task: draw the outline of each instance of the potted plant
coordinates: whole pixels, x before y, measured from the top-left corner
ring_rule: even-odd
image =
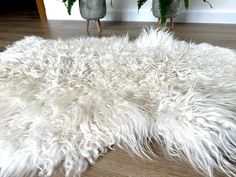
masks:
[[[79,3],[80,13],[83,18],[87,20],[87,30],[88,32],[89,25],[89,21],[91,20],[95,20],[96,22],[98,32],[101,32],[101,24],[100,19],[104,17],[106,14],[106,0],[79,0]],[[68,13],[71,15],[71,12],[73,4],[77,1],[75,0],[62,0],[65,4],[67,8]]]
[[[152,0],[152,11],[154,16],[158,18],[157,26],[159,26],[161,21],[162,26],[163,25],[166,26],[167,17],[168,18],[170,18],[171,22],[171,27],[173,30],[174,26],[173,18],[179,15],[181,10],[181,8],[182,0]],[[140,9],[147,0],[137,0],[138,9]],[[189,5],[189,0],[183,0],[185,8],[188,9]],[[203,2],[207,3],[211,8],[212,6],[207,0],[203,0]]]

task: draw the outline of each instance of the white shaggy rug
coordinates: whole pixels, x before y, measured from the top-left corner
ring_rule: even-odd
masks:
[[[172,35],[166,32],[150,30],[143,32],[135,41],[129,41],[128,37],[90,38],[78,38],[66,40],[47,40],[37,37],[27,37],[9,47],[4,52],[0,53],[0,177],[19,177],[38,174],[49,177],[57,166],[61,166],[65,171],[66,176],[80,174],[101,155],[105,153],[113,144],[127,150],[131,150],[138,155],[145,157],[150,153],[150,141],[156,141],[161,144],[165,153],[172,156],[178,156],[188,161],[195,168],[205,173],[209,176],[214,176],[214,170],[220,170],[228,176],[236,176],[236,55],[234,51],[206,44],[191,44],[174,39]]]

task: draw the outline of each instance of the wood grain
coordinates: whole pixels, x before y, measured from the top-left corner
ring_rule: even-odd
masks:
[[[45,8],[44,1],[42,0],[36,0],[36,4],[37,4],[38,11],[40,18],[42,21],[47,20],[47,17]]]
[[[6,46],[17,40],[22,39],[24,36],[35,35],[47,38],[69,38],[81,36],[92,36],[99,37],[115,35],[125,35],[129,33],[131,40],[136,38],[144,26],[155,27],[157,22],[150,23],[130,22],[103,22],[103,32],[98,35],[95,23],[91,23],[90,34],[86,32],[86,21],[54,21],[42,22],[38,20],[35,14],[26,12],[24,13],[0,15],[0,51],[4,50]],[[188,164],[177,159],[171,159],[163,155],[160,149],[156,151],[159,155],[159,158],[154,162],[138,158],[139,157],[133,157],[126,152],[114,146],[115,150],[108,153],[103,157],[99,159],[95,165],[90,167],[81,177],[204,177],[198,173]],[[185,24],[177,23],[173,32],[177,38],[198,43],[203,42],[207,42],[216,45],[236,49],[236,25],[198,24]],[[52,177],[62,177],[64,173],[57,170]],[[218,175],[219,177],[223,177],[223,175]]]

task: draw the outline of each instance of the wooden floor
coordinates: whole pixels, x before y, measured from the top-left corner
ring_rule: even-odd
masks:
[[[35,35],[47,38],[68,38],[80,36],[94,36],[98,37],[116,35],[124,35],[128,33],[132,39],[138,36],[143,27],[155,26],[155,23],[125,22],[102,22],[103,31],[102,34],[97,34],[95,24],[91,24],[90,34],[86,34],[86,26],[85,22],[73,21],[58,21],[40,22],[37,15],[33,15],[29,13],[11,14],[0,15],[0,51],[4,51],[5,47],[13,42],[22,38],[27,35]],[[110,152],[103,157],[99,159],[95,165],[90,167],[81,177],[203,177],[191,168],[188,164],[176,159],[165,158],[159,150],[159,158],[154,162],[146,160],[142,160],[136,157],[132,157],[127,153],[114,146],[115,150]],[[198,43],[203,42],[207,42],[216,45],[236,49],[236,25],[196,24],[176,24],[174,32],[177,38]],[[56,171],[52,177],[62,177],[63,173]],[[222,177],[222,174],[217,176]]]

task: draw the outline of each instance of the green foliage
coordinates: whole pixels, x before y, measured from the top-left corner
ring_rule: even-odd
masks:
[[[167,16],[169,11],[170,6],[172,2],[172,0],[159,0],[159,6],[161,18],[161,23],[164,24],[165,24],[166,20],[167,20]],[[147,0],[137,0],[138,9],[140,9]],[[187,10],[189,6],[189,0],[184,0],[184,5]],[[210,2],[206,0],[201,0],[206,3],[212,8],[212,6]]]
[[[71,15],[71,13],[72,7],[76,0],[62,0],[62,2],[64,2],[67,8],[68,14]]]
[[[184,4],[186,9],[188,9],[189,5],[189,0],[184,0]]]
[[[159,6],[161,17],[161,23],[163,24],[165,23],[167,19],[167,15],[169,10],[170,5],[172,1],[173,0],[159,0]],[[147,0],[137,0],[138,9],[140,9],[143,5],[143,4],[147,2]]]
[[[161,18],[161,23],[164,24],[166,23],[167,17],[169,10],[172,0],[159,0],[159,6]]]
[[[138,9],[140,9],[147,0],[137,0]]]

